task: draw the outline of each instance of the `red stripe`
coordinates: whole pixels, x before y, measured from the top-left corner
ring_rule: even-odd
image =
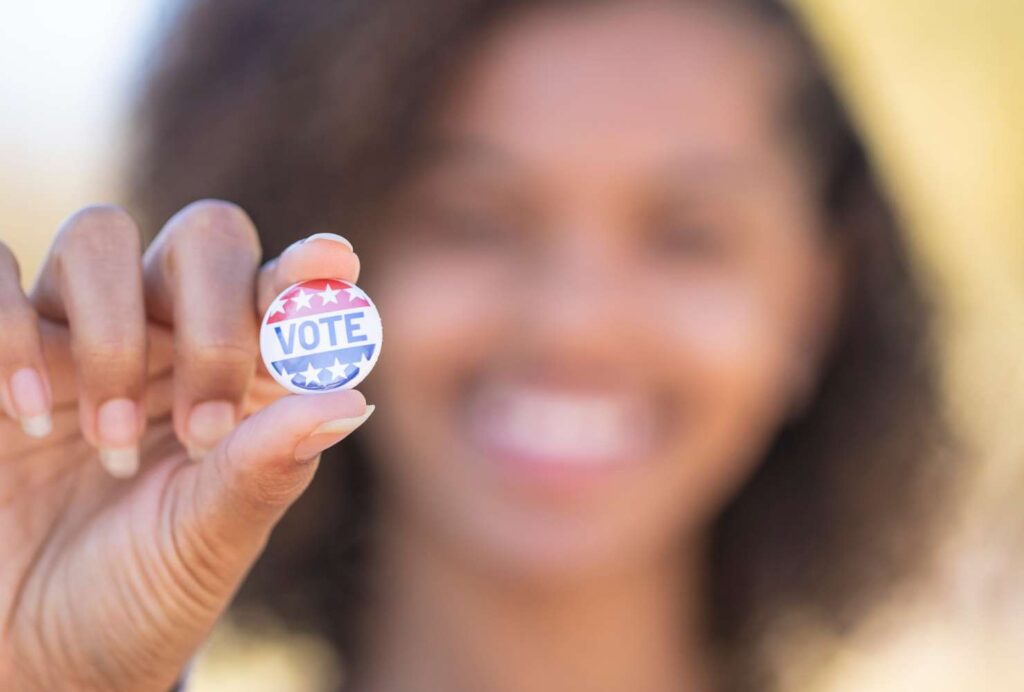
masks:
[[[285,301],[285,313],[278,312],[268,318],[266,323],[270,324],[299,317],[310,316],[341,310],[369,306],[368,302],[362,298],[350,299],[346,289],[355,287],[351,284],[340,280],[330,280],[318,279],[304,282],[290,289],[277,298]],[[332,302],[324,303],[319,293],[325,290],[329,284],[333,290],[339,291],[335,296],[336,303]],[[292,299],[299,295],[300,291],[305,291],[309,296],[309,307],[299,307]]]

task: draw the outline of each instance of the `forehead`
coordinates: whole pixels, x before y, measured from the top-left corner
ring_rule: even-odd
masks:
[[[790,58],[782,43],[767,34],[765,25],[717,3],[636,0],[632,2],[564,3],[523,10],[498,26],[469,57],[440,118],[440,131],[494,144],[536,161],[571,160],[596,164],[611,157],[638,163],[668,156],[753,156],[777,142],[775,125]]]

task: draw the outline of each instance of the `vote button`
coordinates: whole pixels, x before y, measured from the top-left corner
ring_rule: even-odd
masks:
[[[316,279],[295,284],[284,290],[272,303],[263,319],[260,332],[261,355],[268,371],[277,382],[293,393],[321,393],[354,387],[363,381],[377,362],[382,342],[382,328],[379,313],[367,294],[352,283],[336,279]]]

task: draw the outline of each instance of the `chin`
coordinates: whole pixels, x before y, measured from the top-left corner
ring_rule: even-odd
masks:
[[[640,546],[651,543],[650,536],[639,535],[634,527],[601,520],[585,515],[554,515],[536,507],[494,507],[486,517],[473,512],[475,518],[464,522],[455,539],[462,545],[462,552],[476,567],[498,577],[540,587],[571,583],[626,570],[640,561]]]

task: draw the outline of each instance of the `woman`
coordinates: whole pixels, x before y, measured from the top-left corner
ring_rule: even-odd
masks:
[[[765,688],[760,656],[780,617],[799,614],[846,628],[885,587],[920,561],[944,472],[931,453],[943,438],[933,388],[925,305],[859,148],[792,18],[770,0],[601,2],[219,2],[195,2],[168,38],[144,100],[131,208],[144,230],[168,221],[144,253],[133,217],[114,207],[87,207],[65,222],[36,287],[24,298],[11,257],[0,274],[4,396],[0,594],[5,626],[0,680],[13,689],[166,689],[176,679],[263,550],[270,531],[310,483],[321,453],[362,424],[373,410],[358,392],[287,398],[256,366],[256,320],[280,289],[308,277],[358,278],[382,310],[388,346],[364,390],[378,409],[365,433],[319,464],[321,477],[285,521],[243,593],[335,642],[354,690],[639,690]]]

